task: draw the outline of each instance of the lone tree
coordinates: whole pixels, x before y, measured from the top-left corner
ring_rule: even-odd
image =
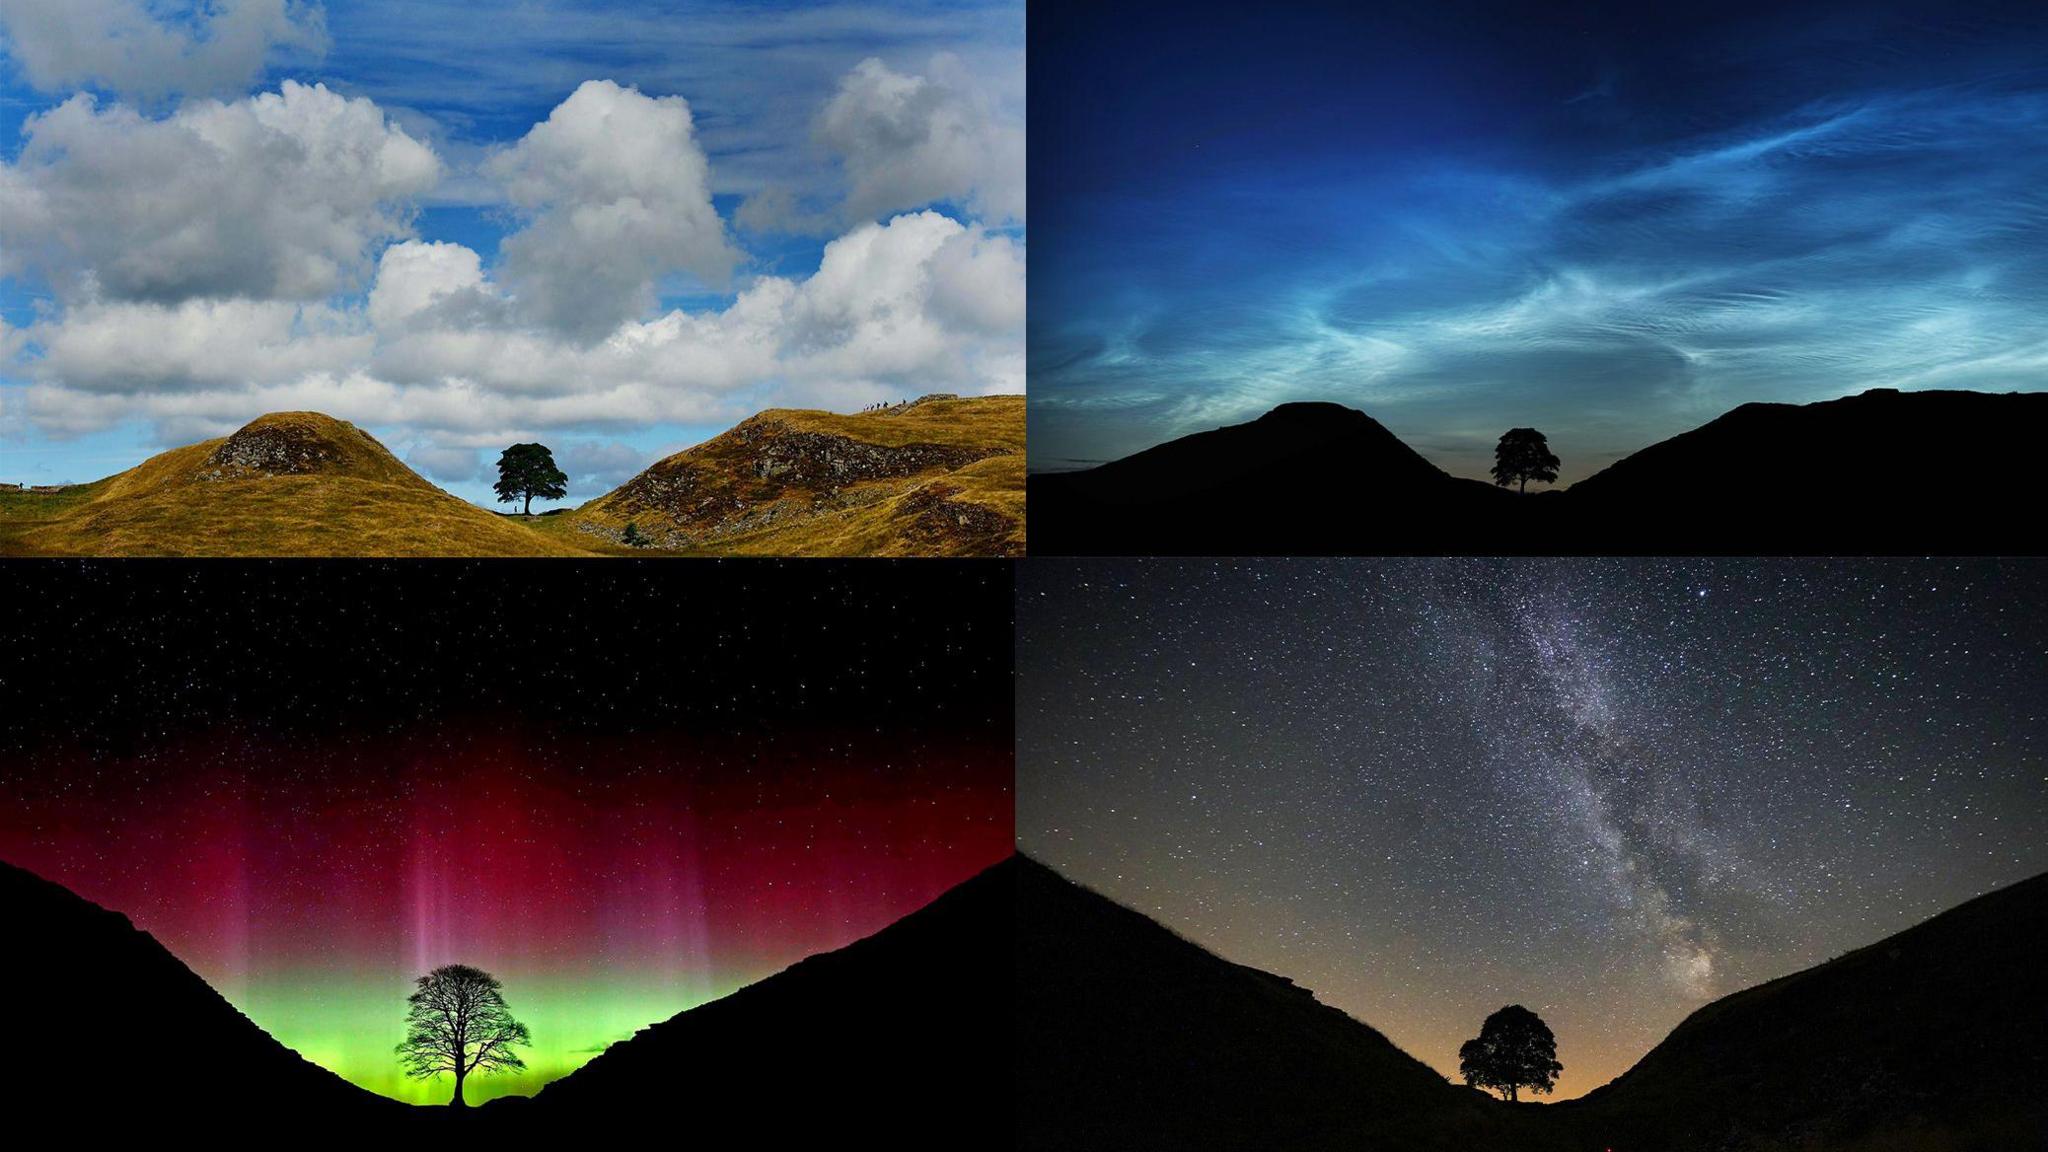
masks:
[[[513,444],[503,452],[497,465],[499,478],[494,487],[502,504],[524,499],[522,515],[530,515],[531,500],[536,497],[557,501],[566,495],[567,475],[556,466],[550,449],[538,443]]]
[[[471,1073],[522,1070],[525,1063],[512,1051],[514,1045],[530,1045],[529,1028],[513,1018],[501,994],[499,981],[484,971],[460,964],[442,966],[416,980],[417,988],[409,997],[407,1038],[396,1049],[409,1076],[426,1080],[446,1072],[456,1077],[450,1106],[465,1107],[464,1082]]]
[[[1548,448],[1544,434],[1534,428],[1513,428],[1501,437],[1496,448],[1496,460],[1491,472],[1497,485],[1503,487],[1518,483],[1518,491],[1526,493],[1526,483],[1532,480],[1547,483],[1555,482],[1560,461]]]
[[[1519,1089],[1526,1087],[1539,1094],[1550,1093],[1563,1066],[1556,1058],[1556,1041],[1550,1029],[1535,1013],[1519,1005],[1509,1005],[1491,1014],[1484,1022],[1479,1036],[1466,1042],[1459,1051],[1461,1071],[1468,1086],[1498,1091],[1508,1101],[1517,1101]]]

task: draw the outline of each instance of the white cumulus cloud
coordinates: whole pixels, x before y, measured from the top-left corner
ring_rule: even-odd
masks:
[[[15,163],[0,166],[0,276],[42,275],[64,294],[172,302],[198,297],[312,300],[354,287],[370,266],[375,247],[410,231],[411,202],[434,186],[441,167],[433,152],[390,122],[373,102],[287,81],[278,91],[231,102],[190,101],[165,118],[151,118],[125,105],[104,106],[83,93],[25,122],[26,141]]]
[[[451,449],[489,443],[505,433],[592,426],[728,422],[770,405],[853,406],[932,391],[1021,392],[1024,259],[1016,242],[930,210],[862,225],[827,245],[818,272],[806,279],[759,277],[722,310],[685,311],[623,324],[591,344],[525,321],[471,250],[457,244],[405,242],[387,248],[364,304],[354,307],[280,301],[107,302],[81,306],[28,327],[20,337],[41,351],[26,361],[25,417],[48,430],[78,432],[138,415],[155,420],[167,440],[221,434],[263,411],[308,407],[362,423],[403,425],[429,436],[419,461],[443,477],[462,474],[463,460]],[[615,450],[592,451],[577,458],[587,475],[615,475],[627,465]]]
[[[27,333],[43,349],[33,373],[84,392],[120,394],[135,390],[185,392],[294,379],[369,356],[375,339],[355,316],[320,305],[304,306],[285,301],[199,299],[170,304],[128,301],[90,302],[72,306],[59,322],[32,324]]]
[[[380,258],[375,282],[367,298],[366,312],[369,320],[379,329],[394,334],[430,315],[450,316],[451,305],[471,309],[494,309],[497,297],[486,285],[480,255],[464,245],[447,242],[404,241],[388,247]]]
[[[580,486],[608,486],[645,463],[614,431],[664,423],[721,424],[772,406],[854,407],[936,391],[976,394],[1023,391],[1024,241],[974,217],[1010,197],[1021,214],[1021,170],[1007,193],[989,176],[987,123],[1004,133],[996,108],[938,62],[931,77],[907,77],[864,64],[840,91],[819,130],[848,144],[898,142],[907,185],[860,193],[864,205],[951,203],[968,219],[927,208],[853,217],[808,276],[754,275],[711,201],[709,166],[687,103],[599,80],[584,83],[520,140],[494,153],[480,169],[520,217],[491,259],[464,244],[413,239],[416,206],[441,180],[443,161],[371,101],[296,82],[240,100],[195,98],[158,113],[80,93],[25,121],[18,157],[0,165],[0,275],[50,287],[32,322],[0,326],[5,425],[60,437],[145,419],[172,444],[225,433],[266,411],[310,408],[380,429],[425,472],[452,483],[484,474],[481,450],[548,432]],[[658,294],[681,278],[730,293],[720,306],[655,310]],[[856,190],[887,149],[847,155]]]
[[[992,93],[976,81],[958,58],[942,53],[934,57],[923,75],[896,72],[879,59],[866,59],[847,74],[819,116],[814,130],[817,140],[840,158],[850,182],[846,211],[857,219],[945,200],[960,204],[973,214],[993,222],[1022,221],[1025,215],[1025,127],[1021,117],[1006,112]]]
[[[530,215],[530,223],[500,245],[507,279],[526,311],[555,330],[588,338],[606,336],[622,322],[638,318],[654,303],[658,281],[672,272],[687,271],[709,286],[723,286],[740,259],[710,198],[708,161],[695,135],[690,107],[680,96],[650,97],[607,80],[587,81],[513,147],[493,158],[490,165],[512,203]]]
[[[179,95],[215,95],[246,91],[273,58],[294,51],[317,58],[328,46],[321,6],[292,0],[208,0],[185,4],[131,0],[0,0],[0,47],[18,63],[27,81],[41,92],[97,87],[148,103]]]

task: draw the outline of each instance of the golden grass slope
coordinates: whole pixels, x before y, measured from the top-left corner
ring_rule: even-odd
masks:
[[[0,493],[0,554],[65,556],[425,556],[514,557],[583,555],[587,550],[470,504],[432,485],[407,467],[372,437],[350,424],[314,412],[284,412],[263,416],[230,436],[168,451],[114,477],[52,494]]]
[[[932,396],[884,410],[846,415],[820,411],[776,409],[762,412],[712,440],[659,461],[619,488],[573,512],[536,524],[550,535],[602,550],[709,555],[829,556],[1015,556],[1025,551],[1025,404],[1023,396],[965,398]],[[627,550],[621,542],[629,523],[651,545]]]
[[[114,477],[49,493],[0,491],[0,555],[95,556],[227,556],[500,557],[614,555],[910,556],[1015,556],[1025,548],[1024,399],[1020,396],[969,398],[934,396],[884,410],[849,415],[807,410],[767,410],[706,443],[659,461],[626,484],[578,509],[527,519],[497,515],[434,487],[354,425],[313,412],[267,414],[227,437],[168,451]],[[623,541],[629,523],[648,546],[631,548]]]

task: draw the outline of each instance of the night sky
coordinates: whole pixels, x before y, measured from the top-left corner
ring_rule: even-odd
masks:
[[[2048,868],[2048,565],[2023,562],[1575,561],[1034,562],[1019,575],[1018,832],[1025,851],[1233,960],[1288,975],[1447,1074],[1487,1013],[1510,1002],[1534,1008],[1556,1030],[1565,1071],[1556,1096],[1576,1096],[1621,1073],[1701,1003],[1874,941],[1976,895]]]
[[[766,562],[683,564],[12,564],[0,631],[0,856],[131,917],[282,1042],[364,1086],[408,1099],[445,1101],[450,1085],[403,1081],[395,1057],[411,978],[440,963],[465,962],[493,971],[534,1038],[527,1074],[472,1081],[470,1099],[534,1089],[638,1028],[885,926],[1012,850],[1011,586],[1006,564]],[[121,1077],[150,1075],[144,1066],[107,1072],[113,1098]]]
[[[1451,472],[1482,478],[1499,433],[1526,424],[1547,431],[1566,483],[1749,400],[1812,402],[1876,387],[2040,390],[2048,360],[2037,320],[2048,298],[2048,11],[2043,4],[1874,0],[1672,3],[1201,4],[1044,2],[1030,12],[1033,247],[1028,341],[1033,467],[1054,470],[1120,456],[1172,437],[1253,417],[1282,401],[1320,398],[1359,406]]]

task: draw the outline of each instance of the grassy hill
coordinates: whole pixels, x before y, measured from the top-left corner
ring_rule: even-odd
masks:
[[[51,494],[0,493],[0,553],[62,556],[572,556],[583,550],[463,501],[418,476],[372,437],[351,424],[316,413],[286,412],[262,416],[230,436],[170,450],[114,477]]]
[[[973,398],[929,397],[893,408],[848,415],[820,411],[776,409],[762,412],[714,439],[659,461],[614,491],[540,527],[583,546],[618,547],[628,524],[651,541],[648,550],[717,555],[1019,555],[1025,549],[1023,396]]]
[[[435,487],[356,426],[315,412],[267,414],[227,437],[166,451],[117,476],[52,492],[0,491],[0,556],[209,556],[534,557],[595,555],[934,556],[1017,555],[1024,549],[1024,400],[1015,396],[966,399],[934,397],[866,414],[770,409],[703,444],[660,461],[617,490],[578,508],[529,518],[495,514]],[[623,543],[628,523],[650,543],[644,549]]]

